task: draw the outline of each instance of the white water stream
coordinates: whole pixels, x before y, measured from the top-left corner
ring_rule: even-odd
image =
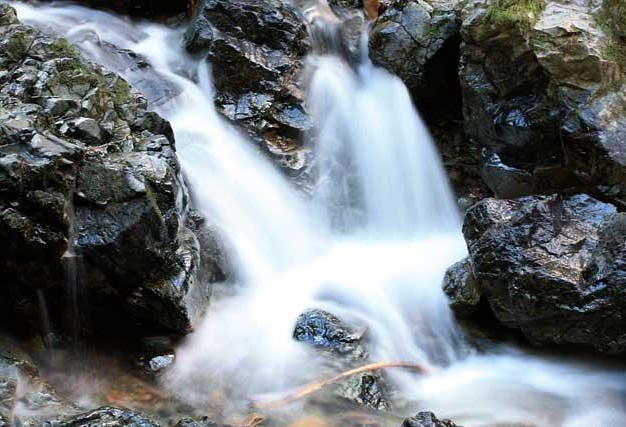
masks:
[[[145,94],[153,107],[170,121],[175,132],[179,158],[199,208],[220,229],[230,248],[237,279],[237,294],[214,302],[205,320],[178,351],[177,361],[168,378],[168,386],[191,401],[202,401],[208,392],[225,386],[244,399],[264,393],[278,393],[320,377],[324,362],[291,338],[296,317],[308,308],[321,308],[368,328],[370,359],[420,362],[433,368],[435,373],[423,377],[393,371],[391,379],[415,410],[431,410],[466,427],[508,425],[581,427],[626,425],[626,377],[624,372],[577,362],[544,358],[507,348],[488,355],[459,352],[461,339],[440,286],[446,268],[466,255],[459,216],[438,155],[400,79],[365,62],[356,71],[335,55],[311,58],[312,73],[309,106],[316,124],[314,148],[320,169],[313,200],[305,200],[274,167],[269,159],[217,114],[213,105],[209,70],[205,62],[188,57],[181,46],[181,32],[157,25],[132,23],[112,15],[75,6],[50,7],[16,4],[21,19],[65,36],[90,57],[122,75]],[[106,43],[141,54],[152,68],[134,68]]]

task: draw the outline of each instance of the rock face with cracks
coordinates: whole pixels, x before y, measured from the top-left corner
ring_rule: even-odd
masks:
[[[297,8],[286,0],[200,0],[197,4],[193,19],[186,34],[187,49],[193,54],[205,56],[212,66],[215,91],[215,100],[219,111],[242,127],[255,140],[262,146],[278,156],[287,169],[297,171],[304,167],[304,154],[297,151],[302,133],[310,129],[312,124],[304,107],[304,96],[302,92],[302,73],[304,69],[304,57],[310,49],[310,43],[304,19]],[[284,154],[296,151],[292,156]]]
[[[120,77],[85,61],[65,39],[49,37],[19,22],[13,8],[0,4],[0,243],[4,249],[0,264],[2,313],[26,329],[37,329],[45,320],[38,316],[48,305],[53,328],[65,332],[73,328],[117,330],[129,331],[138,322],[149,328],[183,333],[189,331],[206,306],[209,290],[195,280],[200,259],[197,238],[187,225],[188,198],[176,156],[172,130],[166,121],[146,108],[146,102]],[[111,319],[112,308],[118,314]]]
[[[606,23],[600,12],[601,1],[536,1],[523,3],[529,9],[524,11],[519,4],[507,0],[481,1],[475,0],[467,3],[462,12],[461,79],[466,132],[483,150],[482,177],[497,197],[513,197],[576,188],[623,205],[626,179],[626,74],[626,45],[618,32]]]
[[[480,292],[487,300],[496,318],[506,326],[520,330],[533,343],[547,345],[567,345],[587,348],[614,355],[626,353],[626,214],[617,211],[614,206],[582,194],[565,197],[557,195],[525,197],[513,200],[486,199],[471,208],[465,217],[464,232],[469,247],[471,266]]]

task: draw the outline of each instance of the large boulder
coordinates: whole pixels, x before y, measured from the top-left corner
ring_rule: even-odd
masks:
[[[11,320],[11,325],[40,325],[51,321],[54,328],[76,323],[77,319],[112,332],[127,331],[140,320],[149,328],[188,332],[206,304],[208,290],[195,280],[199,262],[198,242],[187,226],[188,197],[177,160],[171,126],[157,114],[147,111],[145,99],[133,91],[120,77],[85,61],[65,39],[50,37],[19,23],[12,8],[2,4],[0,11],[0,242],[4,249],[0,264],[1,286],[0,311]]]
[[[186,34],[187,49],[193,54],[205,56],[212,66],[215,91],[215,100],[219,111],[243,127],[250,136],[272,152],[289,152],[298,148],[301,134],[312,126],[303,105],[304,99],[301,87],[301,75],[304,67],[303,58],[311,47],[304,19],[298,9],[285,0],[199,0],[194,16]],[[302,166],[301,162],[295,160],[291,166],[296,169]]]
[[[599,0],[552,1],[472,0],[464,7],[463,14],[460,76],[463,92],[463,108],[468,135],[483,149],[482,175],[489,188],[499,197],[515,197],[575,187],[623,203],[626,189],[626,77],[626,44],[598,17]]]
[[[486,297],[496,318],[506,326],[518,329],[532,342],[538,344],[562,344],[594,349],[607,354],[626,354],[626,214],[618,212],[614,206],[582,194],[565,197],[557,195],[525,197],[513,200],[486,199],[471,208],[465,217],[464,232],[468,244],[472,269],[481,293]]]

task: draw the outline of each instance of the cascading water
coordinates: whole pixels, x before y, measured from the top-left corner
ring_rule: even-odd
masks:
[[[466,254],[458,214],[436,151],[400,80],[364,61],[355,68],[334,53],[311,57],[310,107],[317,126],[312,136],[320,171],[313,200],[307,203],[278,173],[267,158],[221,119],[213,107],[207,62],[190,59],[179,45],[181,32],[156,25],[134,24],[111,15],[75,6],[35,7],[17,4],[20,18],[67,36],[90,57],[121,74],[148,97],[150,104],[173,123],[179,157],[197,203],[210,221],[218,225],[231,250],[237,283],[230,284],[237,293],[214,302],[205,321],[178,351],[176,364],[167,377],[169,387],[196,404],[206,402],[208,392],[224,387],[243,400],[259,393],[280,392],[323,375],[323,362],[291,338],[296,317],[308,308],[322,308],[369,328],[370,359],[416,361],[432,368],[432,373],[423,377],[393,372],[393,381],[415,408],[431,410],[467,426],[522,425],[578,427],[594,425],[619,426],[625,418],[626,378],[622,372],[571,361],[556,361],[502,347],[492,354],[458,354],[459,335],[439,284],[446,268]],[[135,67],[114,46],[139,53],[151,67]]]

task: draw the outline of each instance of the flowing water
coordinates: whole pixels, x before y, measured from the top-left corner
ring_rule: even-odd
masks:
[[[152,107],[168,119],[174,128],[181,165],[199,209],[218,227],[230,250],[234,272],[229,295],[214,301],[205,320],[177,351],[177,360],[166,379],[166,387],[194,405],[202,405],[215,390],[227,390],[233,411],[243,410],[237,403],[282,393],[327,374],[328,361],[292,339],[295,320],[306,308],[323,308],[353,324],[367,326],[370,360],[412,361],[429,367],[432,373],[422,376],[391,369],[389,379],[407,403],[405,414],[428,409],[466,426],[524,425],[528,426],[626,426],[626,376],[624,371],[561,358],[534,355],[505,346],[484,354],[467,348],[449,310],[440,284],[446,268],[466,255],[458,213],[437,152],[401,80],[363,60],[356,67],[337,54],[320,52],[310,58],[309,107],[317,127],[309,136],[319,168],[313,197],[305,198],[275,169],[268,157],[218,115],[213,104],[209,65],[204,61],[190,58],[181,46],[182,31],[148,23],[133,23],[113,15],[75,6],[50,7],[16,4],[21,19],[66,37],[92,59],[121,74],[147,97]],[[136,67],[121,48],[140,54],[151,67]],[[317,26],[330,31],[328,22],[318,22]]]

